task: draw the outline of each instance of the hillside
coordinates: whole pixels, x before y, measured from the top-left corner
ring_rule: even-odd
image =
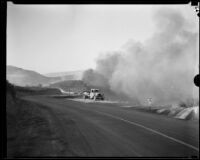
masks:
[[[58,121],[55,117],[53,111],[44,106],[22,99],[21,98],[22,92],[24,92],[24,95],[30,95],[30,93],[35,93],[41,94],[39,88],[29,89],[15,86],[7,82],[6,95],[6,117],[7,141],[6,139],[7,147],[7,158],[32,157],[39,157],[54,156],[58,155],[63,156],[69,155],[68,156],[74,155],[68,146],[70,141],[68,140],[64,143],[60,137],[62,137],[61,132],[58,127]],[[68,123],[70,122],[74,122],[65,115],[66,121],[69,125],[64,126],[72,130],[68,130],[68,134],[75,134],[79,139],[79,134],[77,135],[78,132],[74,123]],[[46,89],[46,94],[49,89]]]
[[[7,68],[7,74],[6,72],[7,80],[16,85],[23,86],[35,86],[42,85],[47,86],[52,83],[61,82],[59,81],[76,80],[81,80],[82,76],[82,75],[84,71],[75,71],[63,72],[44,74],[46,75],[41,74],[31,70],[28,70],[20,68],[13,66],[8,65]]]
[[[88,89],[88,87],[83,81],[79,80],[67,80],[69,81],[64,81],[51,84],[49,87],[55,88],[59,88],[67,92],[82,92]]]
[[[50,77],[61,77],[63,81],[64,80],[81,80],[82,78],[83,72],[85,72],[81,70],[79,71],[75,71],[61,72],[56,72],[44,74],[45,76]]]
[[[62,94],[59,89],[54,88],[42,87],[25,87],[15,86],[14,88],[17,93],[17,94],[20,98],[22,96],[35,95],[58,95]]]
[[[32,86],[36,86],[40,84],[43,85],[49,84],[58,81],[62,80],[61,79],[60,77],[47,77],[34,71],[28,70],[27,70],[20,68],[12,66],[7,66],[6,75],[7,80],[8,80],[12,83],[16,85],[23,86],[28,86],[26,85]]]

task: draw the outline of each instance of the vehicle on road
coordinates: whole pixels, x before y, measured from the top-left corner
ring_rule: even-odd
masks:
[[[81,94],[83,94],[83,98],[85,99],[89,99],[90,97],[90,92],[89,91],[85,91]]]
[[[99,89],[92,89],[89,91],[84,91],[83,94],[83,98],[86,99],[100,100],[104,100],[104,94],[100,93]]]

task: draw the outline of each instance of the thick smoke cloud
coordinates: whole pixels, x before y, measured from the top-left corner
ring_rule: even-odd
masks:
[[[198,34],[191,30],[184,17],[178,11],[166,9],[168,10],[160,10],[159,14],[155,14],[154,21],[158,31],[149,39],[143,43],[132,40],[128,41],[124,46],[122,50],[117,52],[112,52],[99,58],[96,64],[96,69],[87,71],[84,75],[84,80],[97,86],[103,86],[110,87],[111,90],[117,93],[122,93],[131,98],[136,99],[145,104],[147,103],[147,98],[152,98],[154,104],[164,104],[184,102],[194,98],[194,84],[193,82],[195,62],[198,54],[197,47]]]
[[[82,80],[86,83],[92,86],[103,87],[109,87],[108,80],[103,76],[95,71],[91,69],[87,70],[84,72],[84,74]]]

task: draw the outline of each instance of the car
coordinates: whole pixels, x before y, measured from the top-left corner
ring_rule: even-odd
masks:
[[[85,99],[89,99],[90,97],[90,92],[88,91],[84,91],[83,94],[83,98]]]
[[[89,91],[84,91],[82,94],[84,99],[88,99],[99,100],[104,100],[104,94],[100,93],[99,90],[100,89],[92,89]]]
[[[94,98],[94,100],[104,100],[104,95],[100,93],[98,93]]]
[[[101,100],[104,100],[104,95],[101,93],[100,93],[99,89],[91,89],[90,92],[90,96],[89,94],[90,98],[90,99],[99,100],[97,99]]]

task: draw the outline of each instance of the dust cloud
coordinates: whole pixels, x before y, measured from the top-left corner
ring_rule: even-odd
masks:
[[[84,73],[83,78],[85,82],[95,86],[108,87],[116,93],[123,94],[131,98],[136,99],[141,103],[146,104],[148,98],[152,98],[154,104],[168,104],[184,102],[191,103],[195,100],[198,101],[198,89],[194,87],[193,79],[195,74],[195,63],[198,56],[198,33],[191,29],[187,21],[181,13],[172,9],[164,9],[157,11],[160,13],[154,15],[154,22],[157,29],[151,38],[142,43],[134,40],[130,40],[123,46],[121,50],[110,52],[100,56],[97,61],[95,70],[90,69]]]

